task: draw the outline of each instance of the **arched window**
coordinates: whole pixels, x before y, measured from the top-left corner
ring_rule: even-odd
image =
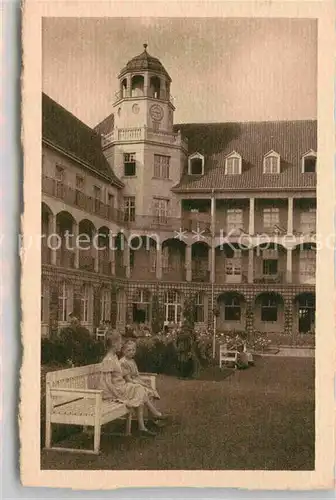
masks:
[[[172,290],[168,290],[170,291],[165,292],[164,300],[165,314],[165,323],[178,323],[181,321],[182,309],[182,300],[181,296],[179,292]]]
[[[263,296],[261,303],[261,321],[264,322],[276,322],[278,318],[278,302],[277,297],[269,296]]]
[[[224,310],[224,317],[225,321],[240,321],[241,319],[241,307],[240,298],[237,296],[233,295],[229,295],[225,297]]]
[[[236,175],[241,174],[242,170],[242,160],[241,156],[237,153],[233,152],[226,158],[225,165],[225,174],[230,175]]]

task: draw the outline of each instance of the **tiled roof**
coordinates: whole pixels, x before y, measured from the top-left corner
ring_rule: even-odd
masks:
[[[102,151],[101,142],[101,137],[97,133],[44,93],[42,93],[42,138],[47,141],[86,164],[88,168],[97,174],[103,176],[108,180],[121,188],[124,184],[119,180],[112,170]]]
[[[93,130],[98,134],[101,135],[105,135],[113,131],[114,127],[114,114],[112,113],[105,118],[105,119],[95,126]]]
[[[181,130],[182,135],[189,139],[188,155],[197,151],[204,155],[205,159],[204,176],[188,176],[186,164],[181,180],[173,189],[177,191],[207,190],[216,189],[220,190],[275,189],[315,189],[316,183],[316,173],[301,173],[302,166],[301,161],[303,155],[311,149],[317,151],[317,122],[313,120],[306,120],[302,121],[253,122],[237,123],[205,124],[184,124],[175,126],[176,130]],[[280,154],[281,167],[280,174],[263,174],[263,158],[271,149]],[[242,175],[225,175],[225,157],[234,151],[242,155]]]

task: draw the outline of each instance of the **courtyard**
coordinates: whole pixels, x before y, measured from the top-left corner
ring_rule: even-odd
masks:
[[[127,470],[199,469],[208,470],[314,470],[315,423],[314,418],[315,399],[314,394],[314,357],[265,357],[257,356],[255,366],[245,370],[225,371],[222,377],[218,375],[218,370],[213,368],[202,374],[200,380],[180,380],[173,376],[158,375],[157,384],[161,399],[160,408],[171,415],[171,422],[164,428],[159,430],[156,438],[140,439],[135,436],[129,437],[114,435],[116,424],[107,425],[102,436],[101,454],[97,456],[41,450],[41,468],[60,470]],[[62,442],[62,446],[89,447],[92,437],[74,433]]]

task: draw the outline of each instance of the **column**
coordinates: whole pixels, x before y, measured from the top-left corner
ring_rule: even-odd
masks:
[[[110,248],[109,251],[109,255],[110,265],[111,275],[115,276],[115,252],[114,248]]]
[[[288,248],[287,250],[286,269],[286,282],[288,283],[292,283],[292,248]]]
[[[50,247],[51,259],[51,264],[56,266],[57,262],[57,251],[56,249],[58,241],[58,237],[56,240],[56,237],[51,238],[51,235],[57,235],[56,215],[50,213],[49,215],[48,224],[48,234],[47,245],[48,243]]]
[[[92,247],[93,247],[92,250],[91,249],[94,259],[94,272],[99,272],[99,253],[98,236],[98,232],[96,229],[93,234]]]
[[[253,248],[249,248],[248,259],[248,283],[253,283],[254,273],[254,250]]]
[[[149,76],[148,72],[145,72],[144,75],[144,95],[147,96],[149,95]]]
[[[74,268],[77,269],[79,268],[79,245],[78,240],[79,230],[79,226],[77,222],[75,222],[74,221],[72,231],[73,229],[73,234],[74,262]]]
[[[289,197],[288,200],[288,210],[287,229],[287,234],[292,235],[293,233],[293,197]]]
[[[131,97],[131,75],[127,75],[126,77],[127,81],[127,85],[126,96]]]
[[[186,274],[186,281],[192,281],[192,246],[190,245],[186,245],[185,254]]]
[[[158,242],[157,244],[156,253],[156,278],[159,280],[163,279],[162,278],[162,247],[161,243]]]
[[[216,201],[214,195],[212,195],[211,202],[211,232],[213,237],[215,236],[215,232],[216,226],[215,228],[216,218]]]
[[[210,273],[211,283],[215,283],[215,244],[216,222],[216,200],[213,191],[211,199],[211,233],[212,237],[211,244],[211,250],[210,248],[211,254],[210,261],[211,269]]]
[[[254,235],[255,231],[254,217],[255,207],[255,198],[250,198],[249,213],[249,233],[250,235]]]

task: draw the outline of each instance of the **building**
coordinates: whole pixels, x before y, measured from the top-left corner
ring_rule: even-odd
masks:
[[[196,301],[196,321],[212,325],[214,310],[218,313],[217,330],[255,330],[263,332],[273,341],[283,344],[308,344],[314,341],[315,304],[316,218],[316,176],[317,122],[313,121],[260,122],[174,125],[174,101],[170,94],[171,78],[159,60],[149,55],[146,44],[142,53],[129,61],[118,76],[119,87],[110,114],[93,130],[47,96],[42,96],[43,113],[42,136],[42,291],[41,322],[43,335],[67,323],[69,312],[74,312],[92,332],[103,319],[122,327],[128,322],[146,322],[151,320],[153,296],[160,300],[166,322],[178,322],[182,315],[184,298],[192,293]],[[78,234],[86,243],[79,248],[73,244]]]

